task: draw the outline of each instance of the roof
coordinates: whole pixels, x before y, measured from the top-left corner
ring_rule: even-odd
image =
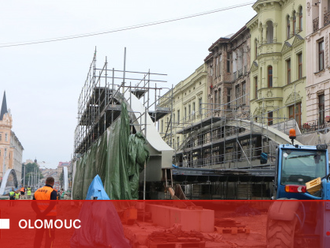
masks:
[[[8,113],[6,99],[6,95],[4,90],[4,92],[3,99],[1,109],[0,116],[0,120],[4,120],[3,119],[4,114]]]

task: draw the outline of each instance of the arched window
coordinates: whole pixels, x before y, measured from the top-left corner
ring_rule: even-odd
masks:
[[[302,7],[300,7],[299,10],[299,32],[303,30],[303,16]]]
[[[268,66],[267,70],[268,84],[268,88],[272,88],[273,86],[273,73],[272,66]]]
[[[297,34],[296,33],[296,13],[294,10],[293,15],[293,22],[292,20],[293,26],[292,27],[293,35]]]
[[[267,43],[273,43],[273,25],[272,21],[268,21],[267,24]]]
[[[287,39],[291,38],[290,37],[290,16],[287,16]]]

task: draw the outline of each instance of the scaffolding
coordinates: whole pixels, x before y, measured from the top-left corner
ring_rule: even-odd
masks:
[[[180,183],[187,197],[191,199],[269,199],[272,193],[271,183],[274,179],[275,167],[276,146],[282,142],[290,143],[281,137],[283,133],[288,134],[291,128],[296,129],[298,135],[302,134],[300,128],[294,119],[279,115],[284,107],[273,110],[275,114],[271,119],[267,117],[267,112],[259,116],[250,116],[250,105],[244,105],[245,99],[249,99],[249,93],[223,104],[218,104],[202,102],[202,116],[198,122],[194,112],[173,123],[171,115],[166,123],[167,127],[163,137],[175,150],[173,161],[174,166],[173,173],[175,182]],[[173,88],[162,99],[162,106],[173,108]],[[180,135],[184,137],[179,144],[174,144],[174,137]],[[264,164],[260,159],[262,153],[267,153],[268,159]]]
[[[148,113],[155,122],[171,110],[164,108],[158,108],[157,105],[161,90],[167,89],[164,85],[166,82],[165,78],[167,74],[146,72],[130,71],[126,70],[126,50],[125,48],[124,59],[124,66],[123,70],[117,70],[109,66],[106,58],[102,67],[97,67],[96,49],[89,69],[86,79],[78,100],[78,123],[75,130],[74,145],[74,157],[79,158],[82,154],[86,153],[91,146],[107,129],[118,117],[121,111],[120,103],[125,100],[128,104],[128,111],[132,114],[130,99],[124,97],[125,93],[130,92],[143,102],[146,109],[145,113],[140,113],[135,119],[131,119],[131,133],[135,132],[136,123],[147,123],[141,121]],[[141,125],[139,129],[142,134],[146,135],[146,124]]]

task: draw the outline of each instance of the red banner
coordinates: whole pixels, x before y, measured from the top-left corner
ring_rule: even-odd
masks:
[[[76,201],[65,200],[55,201],[4,200],[0,202],[0,247],[74,247],[104,247],[123,248],[127,247],[144,248],[175,248],[234,247],[301,247],[330,247],[330,202],[326,201],[179,201]],[[46,215],[42,213],[50,205],[53,210]]]

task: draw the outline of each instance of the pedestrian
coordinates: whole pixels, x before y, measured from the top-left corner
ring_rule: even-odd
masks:
[[[54,183],[54,178],[49,176],[46,180],[46,185],[41,188],[37,189],[34,194],[33,199],[34,200],[32,206],[37,215],[37,219],[45,219],[55,221],[57,213],[56,208],[56,201],[50,201],[47,203],[44,201],[51,200],[57,200],[57,192],[53,189]],[[41,228],[36,230],[34,241],[34,247],[40,247],[43,239],[44,233],[46,230],[46,240],[45,247],[53,247],[54,240],[55,236],[55,230],[52,228],[46,229],[48,228]],[[38,204],[38,200],[42,200],[43,202]]]
[[[19,192],[15,192],[15,200],[19,200],[20,198],[20,192],[18,191]]]
[[[25,199],[25,188],[23,185],[20,190],[21,198],[21,199]]]
[[[15,200],[15,192],[13,187],[9,193],[9,198],[10,200]],[[14,202],[12,201],[10,201],[10,204],[9,204],[11,207],[14,206]]]
[[[62,189],[61,199],[64,199],[65,193],[66,192]]]
[[[27,189],[27,199],[30,200],[31,200],[32,192],[31,193],[31,189],[29,186]]]
[[[10,200],[15,200],[15,192],[13,187],[9,193],[9,196]]]

